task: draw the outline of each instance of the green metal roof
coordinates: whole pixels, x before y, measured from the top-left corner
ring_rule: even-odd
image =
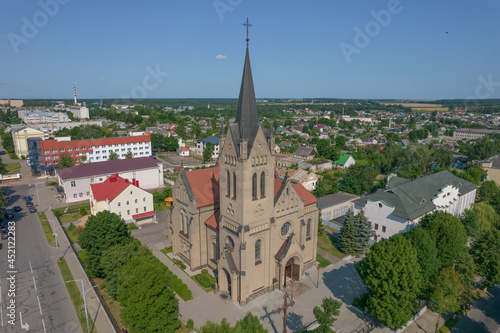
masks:
[[[396,208],[392,214],[400,217],[411,220],[428,213],[436,209],[436,207],[432,201],[443,187],[450,185],[459,189],[459,194],[462,196],[477,188],[477,185],[455,176],[447,171],[442,171],[431,175],[411,181],[403,181],[404,178],[398,177],[394,184],[391,177],[391,187],[384,190],[380,189],[374,193],[359,199],[353,201],[354,203],[364,207],[368,200],[373,201],[382,201],[387,205]]]
[[[345,164],[351,155],[346,153],[341,153],[340,158],[337,160],[333,162],[333,163],[341,165],[345,165]]]

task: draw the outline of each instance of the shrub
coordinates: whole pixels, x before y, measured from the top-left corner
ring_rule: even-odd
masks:
[[[76,228],[74,224],[72,223],[70,223],[69,227],[67,229],[68,232],[73,232]]]
[[[354,298],[353,301],[353,305],[360,309],[361,310],[365,310],[366,305],[368,297],[368,293],[366,293],[358,297]]]
[[[194,327],[194,323],[192,319],[189,319],[186,324],[187,329],[188,328],[192,328],[191,329]]]
[[[181,268],[181,269],[185,270],[186,268],[186,267],[185,263],[181,260],[177,259],[173,259],[174,264]]]
[[[87,215],[86,209],[83,207],[81,207],[80,211],[80,215],[83,216]]]
[[[199,275],[195,275],[195,280],[203,287],[208,289],[209,288],[213,288],[216,286],[214,285],[213,285],[208,277],[202,274],[197,274]]]

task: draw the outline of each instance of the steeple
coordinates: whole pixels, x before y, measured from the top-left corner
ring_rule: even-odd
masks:
[[[257,127],[259,123],[254,88],[249,55],[249,50],[247,46],[244,67],[240,91],[236,117],[236,122],[239,127],[240,135],[240,139],[251,140],[256,131],[255,127]]]

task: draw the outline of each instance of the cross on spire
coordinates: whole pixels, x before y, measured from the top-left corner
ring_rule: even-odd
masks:
[[[246,31],[247,35],[246,42],[247,47],[248,47],[249,37],[249,27],[250,27],[253,25],[249,23],[249,20],[247,16],[246,22],[242,24],[245,26],[246,26]]]

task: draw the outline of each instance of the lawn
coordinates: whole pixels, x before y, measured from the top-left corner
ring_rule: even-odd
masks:
[[[139,229],[138,226],[133,223],[128,223],[127,225],[127,229],[130,231]]]
[[[318,238],[318,247],[325,251],[326,251],[339,258],[343,258],[347,255],[338,250],[336,246],[338,246],[338,239],[332,235],[328,235],[327,233],[322,234],[324,235],[319,235]]]
[[[324,268],[331,264],[330,262],[319,254],[317,254],[317,258],[316,259],[317,261],[320,265],[320,267]]]
[[[87,332],[87,328],[85,314],[84,302],[80,295],[80,292],[75,282],[65,283],[65,284],[74,307],[82,329],[85,332]],[[62,276],[64,281],[69,281],[73,280],[72,274],[64,258],[62,258],[58,265]],[[92,321],[92,319],[89,315],[89,325]],[[95,326],[93,332],[96,332]]]
[[[458,315],[457,317],[448,319],[445,323],[444,325],[439,328],[438,333],[449,333],[454,327],[458,322],[459,320]]]
[[[154,210],[157,212],[163,211],[168,209],[171,207],[167,207],[164,202],[159,204],[154,204]]]
[[[53,211],[54,215],[58,217],[59,221],[63,224],[68,222],[72,222],[76,221],[82,217],[81,213],[80,215],[80,210],[82,207],[85,208],[87,214],[90,214],[90,204],[88,203],[81,203],[83,204],[79,204],[67,207],[62,208],[54,209]],[[64,213],[64,212],[66,208],[68,208],[68,213]]]
[[[20,172],[20,163],[5,163],[6,169],[8,174],[15,174]]]
[[[53,247],[55,247],[55,238],[52,231],[52,228],[45,214],[40,212],[39,211],[38,215],[42,228],[49,245]]]
[[[173,251],[172,246],[167,246],[169,247],[166,247],[162,249],[161,250],[162,253],[166,255],[169,253],[171,253]]]
[[[115,300],[108,294],[108,290],[104,279],[96,278],[94,278],[94,282],[99,286],[97,288],[100,294],[107,305],[109,310],[117,323],[118,323],[122,326],[125,326],[124,325],[121,321],[120,314],[122,307],[119,302]]]
[[[73,244],[77,244],[78,243],[78,239],[81,232],[82,227],[77,227],[73,225],[70,225],[69,227],[65,229],[67,234],[69,238]]]

